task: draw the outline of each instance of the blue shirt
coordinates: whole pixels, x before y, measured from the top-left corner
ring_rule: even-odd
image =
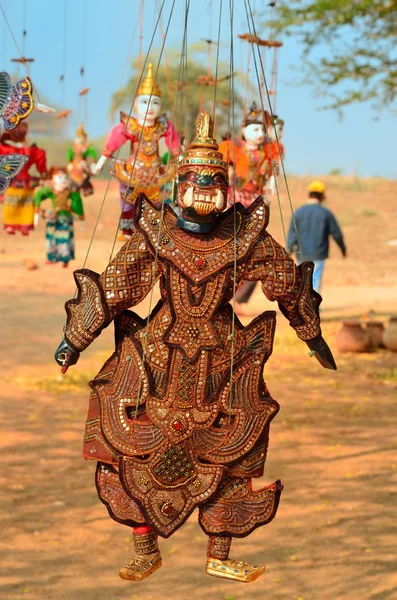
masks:
[[[344,255],[346,250],[341,230],[336,219],[331,211],[317,203],[309,203],[299,208],[295,213],[295,225],[292,218],[290,225],[287,240],[287,252],[290,253],[295,249],[299,251],[298,237],[302,252],[298,253],[297,257],[299,261],[308,260],[323,260],[328,258],[329,248],[329,237],[332,236]]]

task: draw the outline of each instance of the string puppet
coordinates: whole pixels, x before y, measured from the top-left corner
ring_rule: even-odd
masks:
[[[10,140],[10,132],[24,119],[30,114],[34,106],[31,80],[27,77],[23,78],[13,85],[10,78],[9,74],[5,72],[0,72],[0,199],[4,201],[3,195],[9,187],[13,179],[20,174],[30,158],[18,152],[18,149],[14,148],[9,144],[2,144],[3,141]],[[13,228],[9,228],[9,232],[14,233]],[[12,216],[7,217],[7,208],[5,218],[12,218]]]
[[[250,111],[244,121],[241,131],[241,138],[225,140],[220,143],[219,149],[225,161],[232,167],[231,172],[230,190],[228,196],[228,207],[236,201],[247,207],[263,192],[267,181],[271,174],[271,158],[267,130],[271,121],[270,114],[265,111],[259,110],[255,102],[250,106]]]
[[[84,222],[84,212],[82,200],[80,194],[74,187],[72,181],[64,168],[54,167],[50,173],[51,181],[50,185],[37,189],[34,200],[35,208],[35,226],[38,222],[42,202],[49,199],[51,203],[50,208],[41,209],[41,212],[46,221],[45,235],[46,245],[47,264],[54,264],[60,262],[64,268],[68,267],[69,262],[75,258],[74,223],[74,218]]]
[[[166,203],[159,207],[143,194],[138,195],[131,237],[100,275],[86,268],[74,272],[79,295],[66,303],[67,320],[63,339],[54,356],[64,372],[78,361],[79,356],[113,320],[115,325],[116,348],[92,382],[84,445],[85,458],[97,461],[96,480],[98,495],[114,520],[132,528],[136,554],[120,571],[121,578],[136,581],[149,577],[163,565],[158,539],[173,536],[197,507],[199,523],[209,542],[204,568],[209,575],[244,582],[252,582],[263,573],[265,565],[229,557],[232,541],[238,551],[238,540],[270,522],[276,514],[282,489],[280,480],[254,491],[251,479],[263,476],[271,421],[280,409],[263,380],[263,368],[272,351],[276,314],[266,310],[244,328],[233,312],[230,300],[243,280],[260,281],[265,297],[277,302],[284,317],[324,368],[336,369],[335,361],[321,334],[319,312],[320,296],[312,289],[313,262],[297,265],[267,231],[269,208],[260,196],[246,209],[240,202],[226,210],[228,183],[228,165],[217,147],[210,114],[202,111],[196,120],[196,135],[179,164],[175,179],[175,197],[180,210],[179,216]],[[162,298],[146,320],[128,310],[146,297],[159,280]]]
[[[67,168],[68,174],[74,185],[75,189],[80,191],[84,196],[88,196],[94,194],[94,189],[90,180],[97,158],[97,153],[94,147],[88,143],[88,137],[83,125],[81,123],[76,131],[74,141],[72,146],[68,148],[68,164]]]
[[[173,170],[162,162],[162,157],[169,152],[175,157],[178,152],[179,141],[177,133],[165,114],[161,114],[161,91],[159,86],[154,80],[152,63],[149,63],[147,75],[141,82],[138,88],[134,105],[134,116],[128,116],[125,112],[120,111],[120,123],[111,130],[108,137],[102,154],[94,170],[96,174],[102,169],[107,160],[113,156],[123,144],[129,141],[131,149],[130,155],[127,161],[116,160],[114,166],[115,175],[120,183],[120,201],[121,205],[120,238],[125,240],[132,233],[134,214],[134,204],[138,194],[142,191],[153,201],[158,201],[162,189],[172,176]]]

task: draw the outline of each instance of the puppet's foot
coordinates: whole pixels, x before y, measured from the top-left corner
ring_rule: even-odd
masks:
[[[119,570],[119,575],[122,579],[134,581],[139,581],[147,577],[159,569],[162,565],[162,561],[160,552],[158,548],[157,539],[157,534],[150,530],[149,526],[135,528],[133,538],[135,549],[137,556],[126,565]]]
[[[153,554],[138,556],[120,569],[119,575],[123,580],[139,581],[146,578],[159,569],[162,565],[161,553],[159,551]]]
[[[230,559],[222,560],[209,557],[206,564],[206,573],[213,576],[221,578],[225,578],[242,582],[247,583],[254,581],[265,571],[265,565],[254,565],[247,562]]]

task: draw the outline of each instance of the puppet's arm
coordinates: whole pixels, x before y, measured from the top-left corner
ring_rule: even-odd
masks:
[[[244,279],[254,281],[260,280],[262,284],[262,290],[269,300],[277,301],[281,311],[297,334],[298,338],[305,342],[311,351],[323,367],[336,370],[336,364],[329,348],[322,336],[320,323],[319,308],[322,299],[320,295],[313,290],[312,284],[313,262],[305,262],[297,266],[282,247],[267,232],[264,237],[256,244],[244,274]]]
[[[150,252],[142,235],[138,230],[134,230],[132,237],[123,247],[101,275],[87,269],[76,270],[74,275],[78,290],[77,298],[68,301],[65,306],[67,314],[67,320],[63,339],[55,354],[55,359],[62,367],[64,373],[70,365],[76,363],[80,354],[120,312],[141,302],[152,288],[160,274],[160,266]]]

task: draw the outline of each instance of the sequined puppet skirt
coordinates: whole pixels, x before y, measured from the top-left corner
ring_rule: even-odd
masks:
[[[47,221],[46,226],[46,235],[45,239],[47,260],[54,263],[60,262],[68,264],[67,263],[75,258],[74,229],[73,224],[73,218],[72,214],[61,214]]]
[[[31,189],[10,186],[4,195],[3,214],[3,218],[4,228],[11,231],[20,231],[23,233],[27,233],[35,228],[33,225],[35,212],[34,201],[34,191]]]
[[[258,318],[249,332],[241,331],[245,341],[235,372],[235,390],[238,406],[233,410],[232,425],[227,418],[227,406],[220,403],[223,396],[228,403],[227,387],[230,377],[219,377],[209,427],[198,426],[189,436],[187,427],[183,434],[184,413],[170,405],[171,416],[166,414],[149,391],[153,387],[148,378],[158,379],[153,366],[142,369],[142,350],[136,336],[144,322],[129,321],[127,334],[120,337],[116,318],[116,351],[105,364],[93,382],[87,419],[83,453],[85,458],[98,461],[96,480],[98,494],[113,519],[130,526],[148,523],[163,537],[169,537],[183,524],[195,508],[199,508],[199,524],[208,535],[246,536],[254,529],[271,521],[276,513],[282,487],[279,481],[255,491],[252,487],[252,478],[262,476],[267,452],[270,423],[280,407],[270,396],[262,378],[263,364],[269,354],[274,332],[274,313],[268,313],[262,324]],[[169,376],[169,380],[180,379],[183,387],[190,377],[189,371],[184,382],[180,369],[177,377]],[[166,427],[156,424],[156,414],[169,423]],[[194,409],[201,420],[200,410]],[[164,398],[170,397],[166,388]]]

